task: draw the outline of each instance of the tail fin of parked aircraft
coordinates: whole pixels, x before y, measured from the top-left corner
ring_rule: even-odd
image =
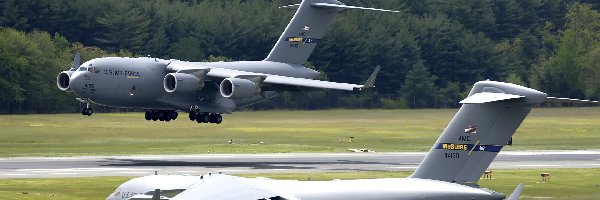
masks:
[[[490,81],[482,81],[475,84],[468,97],[462,101],[462,106],[433,146],[428,154],[411,177],[416,178],[429,179],[460,183],[473,183],[478,180],[502,148],[507,143],[528,114],[533,106],[542,103],[546,100],[547,94],[532,89],[512,84]]]
[[[298,7],[298,10],[273,48],[265,61],[270,61],[294,64],[303,64],[307,60],[317,44],[321,42],[321,39],[335,18],[336,14],[341,11],[348,9],[357,9],[390,12],[400,12],[396,11],[348,6],[335,0],[303,0],[302,3],[283,7]]]

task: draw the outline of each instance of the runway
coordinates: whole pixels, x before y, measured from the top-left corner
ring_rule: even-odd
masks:
[[[414,170],[427,153],[297,153],[273,154],[216,154],[194,155],[154,155],[132,156],[105,156],[71,157],[21,158],[0,158],[0,179],[15,178],[45,178],[68,177],[117,176],[139,176],[150,175],[156,172],[160,174],[188,174],[197,175],[222,172],[228,174],[283,173],[337,172],[352,171],[397,171]],[[500,153],[490,167],[492,169],[558,168],[600,168],[600,150],[579,150],[575,151],[509,151]]]

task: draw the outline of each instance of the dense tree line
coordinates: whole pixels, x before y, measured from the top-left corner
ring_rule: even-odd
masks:
[[[341,82],[361,83],[377,64],[383,67],[375,90],[361,95],[341,94],[335,91],[313,92],[308,96],[289,94],[268,103],[260,104],[254,108],[296,108],[375,107],[384,108],[409,107],[454,107],[476,81],[487,79],[512,82],[536,88],[555,96],[596,99],[600,97],[600,3],[590,0],[381,0],[374,1],[345,0],[346,4],[400,10],[399,14],[357,11],[351,11],[340,14],[307,63],[326,74],[321,78]],[[85,60],[108,55],[149,55],[155,57],[196,61],[225,59],[238,60],[260,60],[265,58],[294,13],[294,9],[280,9],[279,6],[297,3],[291,0],[109,0],[98,1],[76,0],[1,0],[0,8],[0,65],[0,113],[27,112],[51,112],[75,110],[70,96],[55,89],[54,78],[59,71],[69,68],[72,52],[81,51]]]

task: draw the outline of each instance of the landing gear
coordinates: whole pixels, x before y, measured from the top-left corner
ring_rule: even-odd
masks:
[[[93,109],[91,107],[90,103],[87,103],[86,101],[86,106],[81,109],[81,113],[82,115],[91,116],[93,113]]]
[[[219,114],[218,114],[213,113],[209,114],[209,122],[212,123],[220,124],[222,121],[222,116]]]
[[[145,119],[149,121],[150,120],[152,120],[153,116],[152,111],[146,111],[145,114]]]
[[[222,118],[221,114],[215,113],[210,113],[194,111],[191,111],[188,116],[191,121],[195,121],[198,123],[213,123],[218,124],[222,123]]]
[[[91,116],[93,113],[93,109],[91,108],[82,108],[81,113],[82,115]]]
[[[169,122],[169,121],[177,119],[178,115],[179,114],[175,111],[168,111],[160,110],[158,111],[146,111],[145,114],[145,119],[149,121],[151,120],[154,121],[164,121]]]
[[[189,114],[189,118],[191,121],[195,121],[196,119],[196,112],[190,112]]]

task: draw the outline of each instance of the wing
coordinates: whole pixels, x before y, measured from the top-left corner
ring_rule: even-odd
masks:
[[[223,79],[221,78],[254,78],[258,77],[262,79],[261,85],[279,85],[327,89],[343,90],[348,91],[359,91],[363,89],[374,87],[374,83],[380,68],[378,65],[364,85],[353,84],[324,81],[302,78],[291,77],[267,74],[250,72],[220,68],[214,68],[196,65],[187,65],[179,63],[168,67],[170,69],[179,73],[192,73],[200,71],[207,71],[205,76],[208,77]]]

